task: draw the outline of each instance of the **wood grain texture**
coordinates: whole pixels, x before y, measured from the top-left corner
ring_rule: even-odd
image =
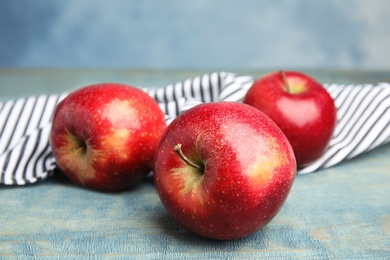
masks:
[[[156,193],[151,175],[135,187],[119,193],[103,193],[87,190],[76,186],[59,172],[49,179],[30,186],[20,187],[10,187],[0,186],[0,259],[9,258],[28,259],[32,257],[45,257],[52,259],[91,257],[103,258],[112,257],[127,259],[173,259],[238,258],[247,259],[258,258],[355,259],[390,259],[390,145],[385,145],[370,152],[326,170],[311,174],[297,177],[288,200],[281,211],[271,223],[255,234],[241,239],[230,241],[215,241],[202,238],[188,232],[173,221],[162,206]],[[344,77],[340,73],[339,80]],[[62,75],[57,75],[59,81]]]

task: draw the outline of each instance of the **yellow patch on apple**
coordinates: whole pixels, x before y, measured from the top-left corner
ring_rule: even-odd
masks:
[[[250,180],[250,182],[256,185],[263,185],[269,182],[272,178],[275,173],[275,170],[286,163],[286,159],[281,152],[280,146],[277,141],[274,137],[268,136],[265,141],[266,143],[271,144],[273,149],[269,149],[266,151],[257,151],[261,154],[256,157],[258,158],[250,167],[248,176]]]
[[[116,155],[120,158],[124,160],[128,159],[128,148],[126,144],[126,142],[131,134],[130,130],[123,128],[119,129],[112,129],[111,132],[111,136],[102,142],[102,144],[104,148],[100,149],[103,151],[116,151]]]
[[[67,139],[62,147],[59,147],[58,152],[60,160],[60,165],[67,165],[68,169],[72,172],[82,172],[83,174],[77,178],[83,183],[87,180],[91,179],[95,177],[95,171],[92,166],[91,160],[96,157],[96,151],[88,148],[86,144],[82,140],[75,136],[74,136],[68,132],[65,136],[66,140]],[[69,150],[73,152],[69,153]]]
[[[176,168],[172,169],[172,173],[175,178],[180,178],[184,180],[185,185],[181,188],[181,192],[185,194],[189,192],[193,189],[197,189],[198,187],[201,183],[203,179],[203,175],[199,174],[198,170],[191,167],[184,167],[182,168]]]

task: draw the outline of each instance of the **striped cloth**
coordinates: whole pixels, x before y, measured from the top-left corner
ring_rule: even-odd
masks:
[[[23,185],[37,182],[53,174],[56,165],[49,146],[49,136],[51,125],[51,119],[56,106],[68,93],[57,95],[49,95],[33,96],[5,102],[0,104],[0,184],[7,185]],[[338,112],[338,121],[333,137],[327,150],[324,155],[311,165],[298,171],[298,174],[312,173],[322,169],[330,167],[389,142],[390,138],[390,83],[380,83],[376,84],[353,85],[323,84],[334,99]],[[254,80],[252,76],[240,76],[226,72],[214,72],[163,87],[155,88],[144,88],[144,90],[156,100],[165,114],[167,123],[171,122],[176,116],[195,105],[205,102],[226,101],[241,101]]]

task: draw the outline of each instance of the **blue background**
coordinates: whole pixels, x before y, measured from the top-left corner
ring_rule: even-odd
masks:
[[[261,0],[199,0],[195,1],[165,0],[129,0],[99,1],[93,0],[41,1],[1,0],[0,5],[0,67],[65,67],[183,69],[250,69],[273,68],[327,68],[390,69],[390,0],[331,0],[327,1],[313,0],[275,0],[271,1]]]

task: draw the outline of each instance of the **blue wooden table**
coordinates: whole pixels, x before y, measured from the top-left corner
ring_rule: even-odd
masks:
[[[172,220],[163,207],[156,193],[151,175],[134,187],[119,193],[104,193],[87,190],[74,185],[62,173],[57,173],[48,179],[29,186],[15,187],[0,186],[0,259],[7,258],[28,259],[32,257],[45,257],[52,259],[91,257],[103,258],[110,257],[129,259],[153,259],[240,258],[245,259],[258,258],[357,259],[390,259],[390,145],[384,145],[370,152],[326,170],[297,177],[289,197],[281,211],[266,227],[251,236],[231,241],[215,241],[202,238],[188,232]],[[141,86],[161,86],[201,74],[201,71],[162,71],[92,70],[0,69],[0,99],[4,100],[24,95],[66,92],[86,84],[105,81],[115,81]],[[324,83],[374,83],[383,81],[390,82],[390,71],[315,71],[306,71]],[[265,72],[239,71],[244,75],[260,75]]]

